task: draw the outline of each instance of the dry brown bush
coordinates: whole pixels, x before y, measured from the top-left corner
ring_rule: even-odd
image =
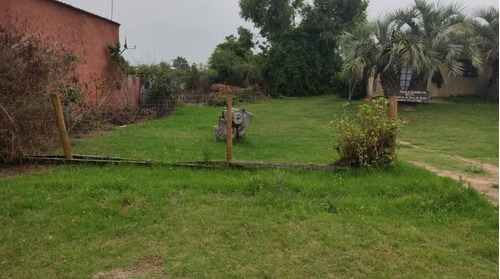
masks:
[[[70,88],[75,92],[73,84],[76,80],[74,73],[74,64],[77,60],[73,54],[65,51],[57,42],[44,43],[31,36],[20,36],[6,31],[0,27],[0,160],[8,161],[21,156],[39,154],[45,151],[58,135],[56,130],[53,110],[50,100],[50,93],[67,94]],[[66,102],[73,96],[66,95]]]
[[[212,106],[220,106],[225,104],[226,100],[226,96],[225,91],[221,91],[213,92],[220,84],[214,84],[216,88],[212,88],[207,91],[200,91],[196,90],[184,91],[179,94],[178,98],[180,102],[187,103],[192,103],[205,105]],[[234,103],[255,102],[267,100],[268,96],[262,91],[257,87],[249,87],[243,88],[236,86],[227,86],[232,94]]]
[[[125,108],[112,110],[98,109],[88,109],[80,113],[74,113],[78,115],[78,121],[75,121],[68,125],[68,131],[71,137],[79,138],[84,137],[89,133],[95,131],[106,130],[110,128],[110,126],[116,125],[121,126],[139,122],[145,120],[153,119],[157,118],[157,111],[153,108],[139,108],[141,109],[126,107]],[[68,114],[75,111],[71,110]]]

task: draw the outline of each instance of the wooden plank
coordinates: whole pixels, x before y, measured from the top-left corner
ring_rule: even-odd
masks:
[[[195,168],[222,169],[229,168],[250,169],[299,169],[314,170],[337,171],[349,169],[346,167],[342,167],[323,164],[299,163],[266,162],[229,162],[225,161],[191,162],[164,162],[144,161],[120,158],[114,158],[98,157],[101,159],[85,158],[93,156],[79,156],[72,159],[66,159],[61,156],[38,156],[22,158],[17,163],[59,164],[83,164],[106,165],[113,165],[124,164],[148,166],[190,167]]]

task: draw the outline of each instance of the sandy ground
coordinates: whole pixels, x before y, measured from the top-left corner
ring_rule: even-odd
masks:
[[[499,180],[499,167],[497,166],[485,163],[480,163],[476,161],[458,156],[449,156],[443,155],[446,157],[457,160],[469,165],[473,165],[488,172],[490,175],[473,175],[470,173],[464,171],[462,172],[445,170],[441,170],[427,163],[419,161],[408,161],[412,164],[423,167],[441,176],[448,177],[457,180],[462,179],[470,183],[472,187],[485,194],[494,205],[498,206],[499,202],[499,189],[492,186],[497,185],[498,188]],[[401,142],[399,143],[414,148],[419,149],[419,147],[407,142]]]

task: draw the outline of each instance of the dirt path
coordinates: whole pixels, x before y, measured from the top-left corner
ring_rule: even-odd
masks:
[[[104,272],[100,272],[93,275],[92,279],[124,279],[141,277],[142,278],[151,278],[159,275],[161,272],[163,264],[163,260],[161,256],[149,256],[141,259],[139,263],[131,267],[119,268],[110,271]]]
[[[460,161],[466,164],[474,166],[479,169],[483,169],[492,175],[487,177],[485,176],[473,175],[464,171],[462,172],[439,169],[425,162],[417,161],[409,161],[409,163],[426,168],[428,170],[445,177],[450,177],[456,180],[462,179],[468,182],[477,190],[485,194],[494,205],[498,206],[499,202],[499,191],[498,187],[499,181],[499,167],[497,166],[485,163],[480,163],[476,161],[458,156],[450,156],[444,155],[444,157]],[[420,147],[407,142],[399,142],[402,144],[416,149],[420,149]],[[493,186],[496,185],[496,188]]]

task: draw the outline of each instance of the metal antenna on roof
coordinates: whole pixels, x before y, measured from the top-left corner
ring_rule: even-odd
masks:
[[[132,50],[137,48],[138,47],[134,46],[131,48],[128,47],[127,40],[125,36],[125,40],[124,47],[120,54],[121,54],[126,50]]]

